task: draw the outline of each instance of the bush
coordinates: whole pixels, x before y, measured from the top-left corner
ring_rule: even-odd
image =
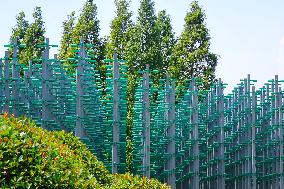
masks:
[[[4,115],[0,119],[0,188],[89,188],[169,188],[155,180],[149,180],[145,178],[140,178],[129,174],[119,175],[114,175],[110,174],[103,164],[96,158],[78,138],[69,133],[63,131],[59,131],[50,132],[38,127],[32,122],[26,118],[18,118],[8,117]]]
[[[155,179],[148,179],[145,177],[142,178],[138,176],[134,176],[128,173],[124,174],[118,174],[114,175],[114,177],[112,185],[109,187],[105,187],[107,188],[120,189],[135,189],[139,188],[156,189],[166,189],[170,188],[165,184],[162,184],[158,181]]]

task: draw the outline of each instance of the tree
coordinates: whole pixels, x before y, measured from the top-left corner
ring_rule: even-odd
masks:
[[[127,34],[128,29],[132,26],[133,26],[133,22],[131,20],[132,13],[129,10],[129,5],[128,1],[124,0],[115,0],[116,10],[116,15],[114,19],[112,20],[110,28],[111,28],[110,37],[109,39],[110,41],[107,48],[108,50],[107,54],[108,58],[112,58],[112,56],[115,50],[118,54],[118,58],[123,59],[124,57],[124,53],[127,41],[129,41],[129,38]]]
[[[139,70],[145,70],[146,64],[150,64],[150,69],[158,68],[161,63],[161,57],[159,54],[158,43],[159,45],[159,33],[156,24],[157,16],[156,18],[154,7],[154,2],[151,0],[141,0],[140,6],[138,12],[138,16],[136,25],[132,27],[128,31],[128,36],[130,36],[130,40],[128,42],[126,46],[126,50],[125,54],[128,61],[128,63],[131,68],[131,72],[135,72]]]
[[[43,22],[41,7],[36,7],[33,14],[34,22],[31,24],[29,26],[24,36],[24,40],[23,40],[26,45],[26,46],[25,50],[24,48],[21,55],[20,53],[20,60],[22,60],[22,62],[20,63],[27,64],[28,64],[28,61],[33,59],[40,58],[42,55],[43,50],[44,52],[44,48],[38,48],[37,45],[39,44],[43,44],[44,42],[44,36],[45,32],[44,21]]]
[[[136,86],[136,78],[140,77],[139,70],[145,70],[146,64],[150,64],[150,69],[157,69],[162,62],[161,57],[159,51],[159,31],[156,24],[157,18],[155,14],[154,6],[154,2],[151,0],[141,0],[140,5],[138,12],[138,16],[136,24],[129,27],[126,33],[127,38],[127,42],[125,46],[124,53],[124,57],[127,61],[128,68],[128,80],[127,99],[128,103],[127,124],[128,131],[127,135],[129,140],[128,145],[128,151],[129,159],[127,160],[128,164],[127,170],[131,172],[133,168],[131,152],[132,148],[132,134],[134,106],[134,97]]]
[[[23,44],[24,42],[24,37],[29,26],[29,24],[27,20],[25,20],[25,14],[24,12],[20,12],[16,17],[17,23],[15,27],[13,28],[12,29],[12,35],[10,37],[10,43],[13,43],[13,40],[16,40],[17,44]],[[23,47],[19,47],[19,51],[18,54],[21,55],[23,50]],[[19,61],[22,62],[24,61],[20,59]],[[12,51],[10,50],[11,55],[12,55]]]
[[[79,16],[78,20],[76,24],[74,23],[75,19],[75,15],[74,12],[69,15],[67,20],[63,21],[63,35],[61,41],[60,58],[63,59],[71,58],[75,56],[76,52],[73,51],[73,48],[70,48],[71,44],[79,44],[81,39],[84,39],[84,44],[90,44],[93,46],[87,48],[89,57],[93,60],[95,60],[96,69],[98,69],[101,75],[105,75],[103,66],[104,65],[102,60],[105,58],[106,46],[106,39],[99,38],[99,33],[100,29],[99,25],[99,21],[97,17],[97,7],[93,0],[87,0],[84,5]],[[75,72],[75,68],[71,66],[72,62],[67,60],[64,65],[69,66],[68,71],[71,73]]]
[[[170,16],[167,14],[165,10],[158,12],[157,22],[156,20],[156,25],[158,29],[159,33],[159,49],[162,61],[162,63],[160,69],[161,73],[161,77],[163,77],[166,73],[170,65],[174,63],[173,60],[173,50],[176,42],[175,37],[175,35],[172,28]]]
[[[110,36],[109,38],[109,42],[107,46],[107,57],[112,59],[113,53],[117,52],[119,60],[120,59],[124,59],[126,58],[125,53],[127,50],[126,45],[127,47],[127,44],[130,39],[128,31],[129,29],[130,28],[134,26],[132,21],[131,18],[132,14],[129,10],[129,2],[126,0],[115,0],[116,11],[116,15],[114,19],[112,20],[110,28],[111,28]],[[131,152],[132,151],[131,146],[131,135],[129,127],[129,122],[127,122],[127,154],[126,158],[127,164],[126,170],[131,172],[131,166],[132,161]],[[129,107],[129,102],[128,105]]]
[[[64,21],[63,22],[63,34],[60,42],[60,46],[59,59],[64,60],[65,60],[69,57],[68,52],[71,52],[71,49],[70,49],[72,42],[72,33],[74,28],[75,22],[75,11],[74,11],[69,15],[68,15],[66,20]]]
[[[99,33],[100,29],[99,25],[99,21],[97,18],[97,7],[93,2],[93,0],[87,0],[83,7],[83,8],[76,24],[72,33],[72,43],[76,44],[80,44],[80,39],[83,38],[85,43],[94,45],[91,49],[94,53],[92,54],[97,57],[93,58],[99,63],[99,60],[102,60],[104,57],[103,53],[100,51],[101,47],[101,40],[99,37]]]
[[[100,85],[102,86],[103,94],[105,90],[106,67],[103,61],[105,58],[106,50],[106,46],[108,39],[106,38],[100,38],[99,35],[100,29],[99,25],[99,21],[97,17],[97,7],[93,0],[87,0],[84,5],[79,16],[78,20],[73,29],[72,32],[68,32],[68,35],[71,35],[72,40],[71,43],[74,44],[79,44],[81,39],[84,39],[84,44],[91,44],[93,47],[87,47],[89,59],[95,60],[91,62],[95,65],[95,69],[99,71],[100,79]],[[75,53],[72,48],[68,48],[66,54],[66,58],[74,57]],[[72,73],[76,69],[70,65],[68,71]],[[65,64],[68,66],[72,63],[68,60]]]
[[[202,88],[207,88],[215,79],[215,70],[218,60],[218,56],[210,51],[210,38],[209,31],[206,26],[205,21],[206,17],[204,12],[199,5],[197,1],[192,1],[190,11],[186,14],[185,21],[184,29],[175,47],[174,52],[174,57],[175,59],[171,66],[171,73],[174,78],[181,82],[192,77],[197,77],[202,78],[203,82]]]

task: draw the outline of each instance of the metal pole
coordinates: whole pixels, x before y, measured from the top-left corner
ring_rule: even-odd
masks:
[[[36,88],[33,83],[32,78],[33,77],[35,77],[34,72],[34,67],[31,60],[29,60],[29,64],[28,79],[28,97],[28,105],[30,113],[29,114],[30,117],[33,118],[38,116],[37,112],[38,112],[36,107],[35,107],[34,103],[37,99],[36,94],[37,93]]]
[[[26,70],[24,72],[24,84],[25,88],[24,92],[21,96],[21,102],[23,102],[25,107],[26,107],[26,110],[25,115],[28,117],[30,117],[31,109],[29,106],[29,99],[30,101],[29,92],[29,72],[30,71]]]
[[[9,52],[7,51],[5,51],[5,61],[4,70],[5,86],[5,101],[4,112],[10,113],[9,107],[10,103],[10,91],[9,87],[10,85],[9,80],[10,82],[9,76],[10,78],[9,69]]]
[[[19,78],[20,76],[18,70],[18,66],[17,56],[18,50],[17,46],[17,42],[14,38],[13,43],[13,49],[12,66],[12,80],[13,86],[12,84],[13,108],[13,113],[15,117],[18,117],[19,115],[19,82]]]
[[[252,155],[252,144],[251,140],[252,140],[252,134],[250,126],[251,126],[251,115],[248,111],[246,114],[245,120],[248,128],[246,135],[245,135],[247,138],[243,140],[248,140],[251,144],[248,144],[248,145],[245,152],[248,157],[251,157]],[[251,173],[252,171],[252,159],[248,158],[245,162],[245,167],[246,171],[245,173],[249,175],[245,177],[245,184],[246,188],[251,189],[252,189],[252,183],[251,185],[252,177]],[[245,99],[245,108],[249,109],[250,111],[251,107],[250,89],[251,83],[250,84],[251,77],[250,79],[250,74],[248,74],[245,84],[245,95],[244,93]]]
[[[218,164],[219,175],[218,184],[218,189],[225,189],[225,180],[224,175],[225,171],[224,156],[224,98],[222,84],[221,79],[219,79],[218,88],[219,107],[219,117],[220,135],[220,155],[220,160]]]
[[[42,107],[42,128],[46,129],[50,129],[49,126],[49,122],[51,119],[51,114],[49,106],[49,103],[51,99],[50,94],[49,82],[50,76],[50,70],[49,72],[50,67],[48,59],[49,59],[49,40],[50,39],[46,38],[46,46],[42,56],[42,97],[43,102]]]
[[[120,76],[119,75],[119,66],[118,62],[117,55],[118,54],[114,53],[113,58],[114,58],[113,65],[113,137],[112,156],[112,173],[118,173],[118,166],[119,162],[118,151],[119,133],[119,96],[118,81]]]
[[[176,179],[175,174],[175,85],[173,81],[170,87],[170,85],[166,86],[166,90],[168,91],[167,100],[169,110],[168,111],[168,124],[169,122],[168,133],[169,143],[167,147],[167,152],[169,155],[170,156],[168,161],[167,164],[167,170],[169,171],[168,176],[167,183],[172,187],[170,188],[175,189],[176,187],[176,182],[175,184]],[[168,80],[167,83],[169,83]]]
[[[198,138],[199,140],[198,127],[198,94],[197,96],[198,90],[194,80],[192,81],[193,93],[192,97],[193,113],[193,118],[192,122],[194,126],[193,137],[194,140],[193,153],[195,157],[194,159],[193,166],[194,171],[193,182],[192,188],[199,188],[199,143]]]
[[[75,136],[82,138],[86,138],[87,136],[86,132],[83,125],[83,120],[85,116],[84,112],[83,101],[83,85],[82,80],[83,82],[84,65],[85,51],[85,47],[83,39],[80,40],[79,51],[79,55],[80,59],[78,62],[76,73],[76,95],[77,93],[76,100],[76,114],[77,120],[76,118]]]
[[[275,93],[276,99],[275,97],[276,102],[275,106],[276,116],[276,122],[275,124],[279,125],[279,127],[278,131],[279,135],[277,136],[279,141],[279,163],[277,163],[277,168],[276,168],[279,175],[279,181],[277,178],[277,188],[282,189],[284,189],[283,176],[283,132],[282,123],[283,115],[282,104],[282,100],[281,87],[279,87],[278,75],[276,75],[275,78]]]
[[[251,151],[252,150],[251,154],[252,154],[251,160],[252,164],[252,189],[256,189],[257,185],[256,187],[256,147],[255,142],[256,130],[255,126],[256,120],[256,109],[257,101],[255,89],[255,86],[253,86],[252,89],[252,123],[251,121],[252,127],[252,135],[251,137],[252,147]]]
[[[284,189],[284,185],[283,174],[284,171],[283,166],[283,110],[282,108],[283,104],[282,95],[281,91],[282,92],[281,88],[279,88],[279,95],[278,93],[279,99],[278,98],[279,107],[278,105],[279,111],[279,128],[280,126],[279,135],[279,146],[280,150],[279,157],[280,157],[279,162],[280,163],[279,166],[280,178],[279,185],[281,186],[278,188],[283,189]]]
[[[143,80],[144,85],[143,96],[144,96],[143,101],[144,99],[143,105],[144,103],[144,112],[145,110],[144,117],[145,121],[144,126],[144,141],[144,147],[143,166],[143,170],[144,168],[143,175],[146,176],[148,178],[150,178],[150,112],[149,107],[150,109],[149,96],[149,66],[147,63],[146,67],[146,71],[144,81]]]

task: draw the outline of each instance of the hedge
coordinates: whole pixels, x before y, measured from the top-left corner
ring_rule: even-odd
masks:
[[[6,114],[0,117],[0,188],[101,188],[115,188],[119,189],[126,188],[170,188],[154,179],[141,178],[130,174],[114,175],[110,174],[102,162],[98,161],[97,159],[79,139],[72,134],[61,131],[54,131],[50,132],[36,126],[33,122],[26,118],[20,118],[8,117]]]

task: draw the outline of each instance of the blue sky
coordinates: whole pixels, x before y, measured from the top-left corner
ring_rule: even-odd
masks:
[[[284,79],[284,0],[272,0],[268,1],[262,0],[234,0],[236,1],[220,0],[216,1],[210,0],[200,0],[200,3],[203,7],[207,16],[206,22],[210,32],[211,38],[211,50],[221,56],[220,57],[216,75],[229,84],[229,90],[239,82],[239,79],[244,78],[250,72],[251,77],[258,80],[257,86],[260,86],[269,79],[273,78],[275,74],[279,74],[280,78]],[[46,36],[50,38],[51,43],[59,44],[62,30],[62,22],[70,12],[74,10],[78,13],[85,0],[8,0],[0,0],[1,4],[0,19],[0,56],[4,55],[4,49],[3,45],[7,43],[12,29],[16,22],[15,17],[18,12],[25,11],[28,20],[32,21],[32,13],[35,6],[41,6],[43,10],[43,15],[46,28]],[[155,5],[156,11],[166,9],[171,16],[174,29],[178,36],[182,31],[184,22],[184,17],[189,8],[190,1],[186,0],[155,0]],[[113,0],[94,0],[98,7],[98,17],[100,21],[101,31],[101,36],[109,34],[109,26],[114,14],[115,9]],[[135,21],[137,14],[137,10],[139,6],[139,0],[132,0],[130,7],[134,14],[133,18]]]

